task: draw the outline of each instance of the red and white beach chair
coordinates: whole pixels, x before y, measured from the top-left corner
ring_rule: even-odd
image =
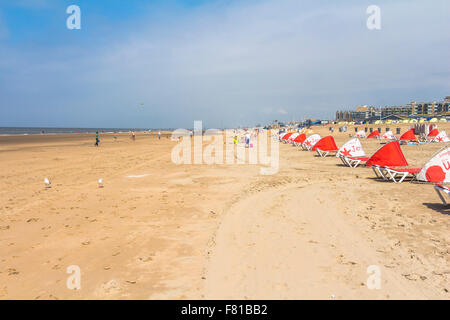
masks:
[[[291,133],[287,133],[286,136],[285,134],[281,140],[281,142],[286,143],[288,143],[289,140],[288,140],[293,133],[294,132],[289,132]]]
[[[384,180],[391,180],[395,182],[402,182],[406,177],[409,173],[406,174],[401,181],[394,178],[401,172],[399,171],[394,171],[397,169],[394,167],[404,167],[409,166],[400,147],[399,141],[396,140],[388,143],[377,150],[367,161],[365,165],[367,167],[371,167],[378,178],[382,178]],[[388,173],[390,169],[391,173]],[[404,174],[402,172],[402,177]]]
[[[449,142],[450,140],[445,131],[442,131],[437,134],[437,135],[433,137],[433,136],[428,135],[427,140],[433,142]],[[438,129],[433,129],[436,130]]]
[[[362,147],[360,140],[357,138],[353,138],[344,143],[337,153],[335,157],[339,157],[344,164],[345,165],[351,167],[357,167],[362,161],[366,162],[369,158],[365,156],[365,153]]]
[[[367,139],[373,139],[371,138],[379,139],[381,136],[379,131],[377,130],[376,130],[372,132],[367,136]]]
[[[302,143],[302,146],[303,150],[307,150],[308,151],[312,150],[315,145],[321,138],[322,137],[318,134],[314,134],[310,136]]]
[[[303,145],[302,144],[306,139],[306,135],[303,133],[299,134],[295,139],[294,138],[293,145],[298,147],[299,146]]]
[[[334,138],[331,136],[326,136],[318,141],[314,146],[312,150],[317,152],[318,153],[320,157],[326,157],[328,154],[333,153],[337,153],[339,150],[337,146],[336,145]]]

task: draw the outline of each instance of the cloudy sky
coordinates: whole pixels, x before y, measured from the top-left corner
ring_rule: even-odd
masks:
[[[0,0],[0,126],[17,126],[175,128],[193,127],[193,120],[203,120],[206,127],[225,127],[313,117],[327,119],[334,118],[336,109],[349,109],[362,104],[378,106],[403,105],[413,100],[426,101],[441,100],[450,93],[450,0],[398,0],[394,1],[336,0],[171,0],[167,1],[119,0],[100,1],[94,0]],[[81,30],[70,30],[66,28],[67,6],[75,4],[81,8]],[[381,30],[369,30],[366,25],[368,5],[378,5],[381,9]]]

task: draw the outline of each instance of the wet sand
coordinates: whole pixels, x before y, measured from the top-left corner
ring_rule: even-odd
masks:
[[[154,134],[138,133],[135,142],[127,134],[101,135],[101,147],[94,148],[95,135],[48,135],[0,137],[0,299],[9,299],[251,299],[449,299],[450,255],[450,209],[443,206],[431,185],[407,183],[397,184],[377,181],[369,168],[346,168],[334,157],[322,158],[289,145],[280,144],[280,169],[276,175],[262,176],[258,165],[175,165],[171,160],[171,151],[176,142],[164,137],[159,141]],[[444,144],[401,146],[410,166],[420,166]],[[78,265],[81,270],[81,290],[69,290],[66,285],[70,265]],[[377,265],[381,271],[381,289],[367,289],[367,267]],[[369,156],[380,146],[379,141],[362,139],[362,145]],[[348,139],[348,134],[334,132],[339,147]],[[51,178],[52,188],[45,189],[43,177]],[[328,128],[313,129],[323,136],[328,134]],[[104,188],[99,188],[96,181],[103,178]],[[437,124],[450,133],[450,125]],[[392,130],[399,126],[389,125]]]

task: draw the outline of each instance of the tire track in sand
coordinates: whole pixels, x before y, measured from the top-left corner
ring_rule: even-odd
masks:
[[[233,205],[226,214],[215,237],[215,244],[206,270],[205,299],[325,299],[336,298],[348,299],[425,298],[421,292],[397,273],[383,268],[382,257],[345,214],[334,193],[324,191],[325,185],[318,184],[306,186],[289,185],[250,195]],[[369,290],[366,285],[368,275],[365,270],[371,265],[378,265],[381,269],[381,290]]]

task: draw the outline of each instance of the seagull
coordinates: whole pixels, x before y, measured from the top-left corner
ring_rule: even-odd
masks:
[[[100,177],[100,179],[98,179],[98,184],[99,188],[102,188],[103,186],[103,181]]]
[[[50,188],[51,187],[51,183],[49,179],[48,178],[44,178],[44,183],[46,186],[46,188]]]

